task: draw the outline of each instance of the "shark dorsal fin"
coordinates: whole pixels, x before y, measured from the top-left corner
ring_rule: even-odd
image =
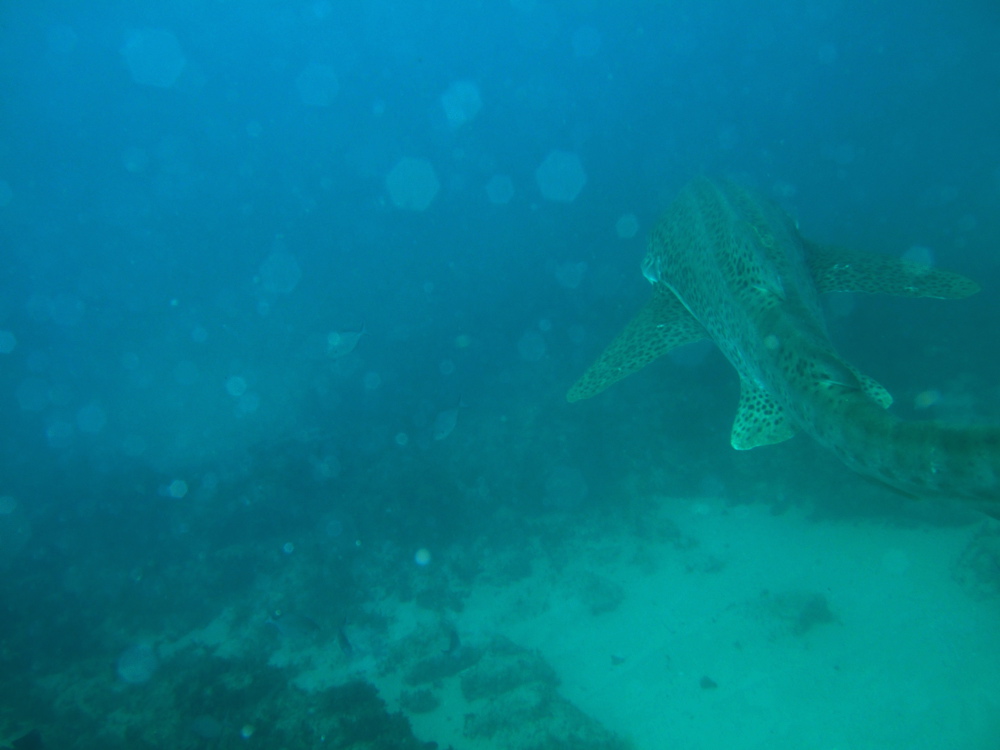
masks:
[[[744,378],[741,381],[741,391],[740,400],[732,430],[731,439],[731,446],[738,450],[747,450],[764,445],[780,443],[794,436],[795,430],[786,417],[782,408],[769,394],[755,384]]]
[[[567,394],[567,400],[572,402],[592,397],[676,347],[706,339],[706,331],[691,315],[673,293],[662,287],[655,287],[653,296],[612,343],[604,351],[600,357],[581,377]]]
[[[906,297],[927,297],[943,299],[961,299],[975,294],[981,288],[975,282],[960,274],[937,269],[898,258],[845,249],[804,240],[807,264],[820,293],[842,292],[881,293]]]

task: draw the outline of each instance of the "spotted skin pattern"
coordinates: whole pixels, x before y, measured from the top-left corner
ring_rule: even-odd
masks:
[[[981,289],[974,281],[955,273],[938,270],[905,260],[853,251],[841,248],[825,246],[805,241],[808,266],[819,292],[852,292],[881,293],[907,297],[926,297],[942,299],[958,299],[971,296]]]
[[[697,342],[707,337],[705,330],[686,310],[674,294],[661,285],[654,287],[653,296],[605,351],[600,358],[568,392],[567,399],[571,402],[591,397],[604,390],[612,384],[638,370],[672,349],[685,344]]]
[[[820,304],[819,294],[832,291],[882,293],[899,296],[961,299],[977,292],[980,287],[966,277],[897,259],[821,245],[802,238],[794,221],[771,201],[734,182],[699,179],[687,185],[653,230],[641,269],[653,286],[653,297],[566,395],[570,402],[590,398],[675,347],[708,337],[733,365],[741,378],[741,395],[730,443],[739,450],[785,441],[801,430],[837,454],[851,469],[912,496],[945,495],[1000,501],[1000,428],[968,427],[927,421],[905,422],[886,411],[893,399],[881,385],[841,359],[830,340]]]

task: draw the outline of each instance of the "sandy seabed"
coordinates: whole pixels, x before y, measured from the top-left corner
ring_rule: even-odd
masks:
[[[815,522],[793,512],[775,516],[764,506],[725,507],[721,502],[664,500],[660,519],[646,535],[582,532],[559,558],[537,557],[530,574],[515,582],[475,585],[453,621],[466,642],[497,634],[540,655],[557,674],[559,695],[639,750],[695,750],[769,748],[844,750],[871,748],[982,750],[1000,747],[1000,599],[988,578],[992,556],[981,570],[975,548],[983,538],[996,547],[995,522],[951,528],[899,528],[876,522]],[[457,748],[495,746],[463,737],[460,718],[475,709],[444,684],[439,709],[411,717],[416,734]],[[392,704],[399,689],[386,679],[381,693]]]
[[[949,525],[879,519],[819,520],[796,508],[777,514],[767,505],[730,505],[722,500],[663,498],[645,504],[640,514],[554,512],[516,525],[525,535],[456,543],[419,566],[398,549],[369,550],[353,562],[364,597],[347,619],[268,611],[261,602],[316,603],[324,597],[308,574],[319,564],[308,552],[296,553],[255,581],[252,591],[219,602],[217,614],[194,629],[151,638],[162,665],[145,684],[123,685],[102,655],[45,678],[57,717],[86,713],[97,728],[94,746],[337,747],[437,748],[459,750],[751,750],[996,750],[1000,745],[1000,522],[971,516]]]

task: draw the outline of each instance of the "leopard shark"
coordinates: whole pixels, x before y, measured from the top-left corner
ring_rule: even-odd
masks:
[[[652,231],[641,269],[653,290],[653,296],[566,394],[570,402],[592,397],[676,347],[708,338],[717,346],[740,375],[741,393],[731,436],[732,447],[740,451],[784,441],[801,431],[835,453],[853,471],[913,497],[947,496],[1000,502],[1000,427],[903,420],[887,410],[893,400],[885,388],[844,360],[831,342],[820,300],[822,292],[885,293],[898,296],[961,299],[980,291],[976,283],[961,275],[900,259],[815,243],[801,236],[797,223],[772,201],[733,181],[699,178],[685,187]]]

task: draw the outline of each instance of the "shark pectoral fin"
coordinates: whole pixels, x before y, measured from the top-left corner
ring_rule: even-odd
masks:
[[[572,402],[592,397],[676,347],[705,339],[707,334],[674,294],[665,290],[654,290],[654,296],[636,315],[596,361],[573,386],[567,394],[567,400]]]
[[[845,364],[859,381],[865,394],[883,408],[889,408],[893,402],[893,398],[889,392],[879,383],[874,379],[857,371],[855,367]]]
[[[759,387],[745,379],[741,379],[741,395],[736,417],[732,428],[731,443],[736,450],[748,450],[759,446],[779,443],[794,436],[795,430],[786,417],[782,408],[772,397]]]
[[[978,284],[962,275],[929,267],[898,258],[843,249],[838,247],[823,245],[804,240],[808,265],[819,292],[850,292],[879,293],[909,297],[927,297],[945,299],[961,299],[975,294],[980,288]]]

